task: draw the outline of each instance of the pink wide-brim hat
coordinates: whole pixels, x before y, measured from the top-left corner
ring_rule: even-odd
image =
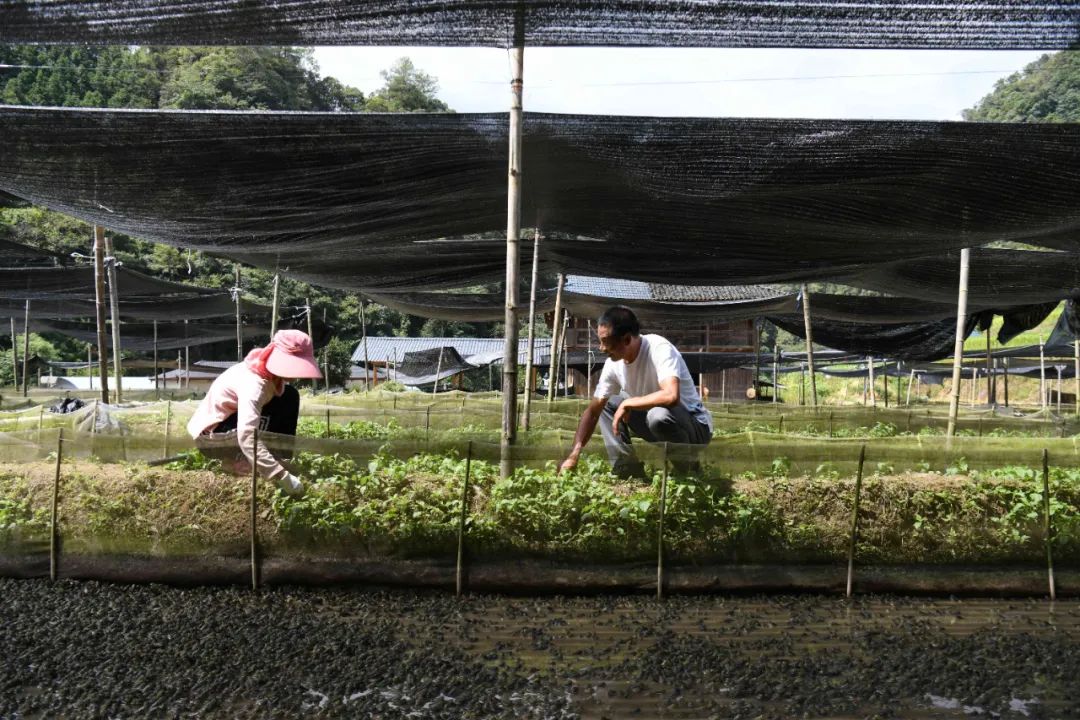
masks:
[[[283,378],[308,378],[319,379],[323,377],[314,356],[312,340],[306,333],[298,330],[280,330],[274,336],[272,342],[274,348],[266,361],[266,369],[274,375]]]

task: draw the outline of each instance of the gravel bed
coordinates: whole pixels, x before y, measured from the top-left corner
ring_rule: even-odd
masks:
[[[642,596],[575,598],[454,597],[443,593],[286,589],[261,592],[216,588],[187,589],[28,580],[0,580],[0,718],[326,718],[565,718],[668,717],[672,718],[933,717],[1080,718],[1080,602],[969,600],[862,597],[850,602],[823,596],[731,597],[674,597],[662,603]]]

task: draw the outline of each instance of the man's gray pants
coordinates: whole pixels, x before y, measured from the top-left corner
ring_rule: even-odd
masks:
[[[645,477],[644,467],[637,457],[631,443],[631,437],[635,436],[652,443],[667,442],[678,445],[669,449],[669,456],[676,472],[692,472],[698,469],[698,454],[711,439],[709,427],[700,422],[681,404],[670,407],[655,407],[648,410],[632,410],[624,416],[619,433],[614,433],[613,422],[615,412],[624,399],[620,395],[609,399],[599,419],[599,424],[605,445],[614,473],[622,477]]]

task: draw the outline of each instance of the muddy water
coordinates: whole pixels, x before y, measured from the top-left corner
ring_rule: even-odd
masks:
[[[530,598],[475,596],[458,599],[442,593],[282,590],[196,589],[0,580],[0,718],[49,717],[648,718],[1080,718],[1080,602],[924,599],[865,597],[851,601],[821,596],[733,597],[675,597],[661,603],[646,597]]]

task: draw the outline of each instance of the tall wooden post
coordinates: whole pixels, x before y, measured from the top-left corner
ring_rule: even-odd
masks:
[[[28,366],[30,347],[30,330],[29,326],[30,314],[30,301],[28,298],[25,302],[24,329],[24,340],[22,364],[23,364],[22,373],[22,391],[23,397],[28,397],[29,375],[29,364]]]
[[[305,298],[307,333],[310,339],[312,337],[312,343],[314,347],[313,331],[312,308],[310,298]]]
[[[243,336],[241,312],[241,272],[239,264],[235,264],[235,286],[233,292],[234,300],[236,307],[235,317],[236,321],[237,361],[243,360]]]
[[[10,319],[11,347],[12,372],[13,380],[12,384],[14,392],[18,392],[19,384],[17,338],[17,333],[15,316],[13,314]]]
[[[955,435],[960,399],[960,381],[965,331],[967,323],[968,282],[970,263],[970,248],[963,248],[961,252],[960,259],[959,282],[957,308],[957,321],[954,348],[952,383],[949,414],[946,437],[951,438]]]
[[[772,380],[773,384],[772,401],[774,404],[779,402],[779,389],[778,376],[780,352],[778,342],[774,340],[774,352],[772,372]]]
[[[361,295],[359,299],[360,307],[360,317],[362,328],[364,351],[365,379],[365,390],[370,390],[372,386],[371,379],[373,372],[370,365],[370,359],[368,347],[368,336],[366,328],[366,315],[363,296]]]
[[[986,381],[988,404],[991,408],[996,404],[994,395],[992,366],[991,343],[991,331],[989,327],[986,332],[985,344],[986,358]]]
[[[555,396],[556,376],[558,368],[558,354],[557,350],[560,345],[560,336],[562,324],[562,297],[565,284],[565,277],[564,273],[559,273],[557,279],[556,302],[552,325],[549,364],[549,377],[548,400],[549,404],[553,401]]]
[[[273,281],[272,306],[272,310],[270,330],[270,334],[271,340],[276,333],[280,307],[280,277],[275,273]]]
[[[106,319],[105,312],[105,271],[104,267],[105,245],[105,235],[103,226],[94,226],[95,300],[99,373],[101,392],[101,403],[109,404],[109,397],[107,367]]]
[[[185,344],[184,351],[184,373],[183,378],[185,389],[190,388],[190,346]],[[185,339],[188,339],[188,320],[184,319]]]
[[[87,368],[89,384],[89,389],[93,391],[93,368],[92,347],[92,343],[87,343]]]
[[[509,149],[505,297],[505,337],[503,359],[503,400],[500,474],[505,479],[512,473],[511,445],[515,442],[517,425],[517,376],[518,330],[516,310],[518,305],[519,241],[521,212],[522,162],[522,100],[524,48],[519,46],[510,49],[511,67],[511,106],[509,120]]]
[[[1080,338],[1074,341],[1074,385],[1075,407],[1075,414],[1080,415]]]
[[[1044,342],[1042,336],[1040,336],[1039,344],[1040,364],[1040,406],[1042,410],[1047,409],[1047,396],[1045,355],[1044,350]]]
[[[811,405],[816,408],[818,403],[817,397],[812,339],[812,329],[810,305],[810,294],[806,284],[802,284],[801,291],[803,303],[803,308],[807,362],[807,369],[810,378],[811,400]]]
[[[119,292],[117,280],[117,259],[114,253],[111,240],[108,236],[104,236],[105,252],[109,257],[106,265],[108,285],[113,351],[113,369],[116,386],[115,391],[115,398],[117,403],[122,402],[122,375],[119,309],[118,298]]]
[[[1004,369],[1003,378],[1004,400],[1005,407],[1009,408],[1009,375],[1010,361],[1008,357],[1003,358],[1003,371]]]
[[[158,359],[159,355],[158,338],[158,322],[155,318],[153,321],[153,360],[154,386],[156,399],[160,399],[159,386],[159,366]]]
[[[540,240],[539,229],[534,229],[532,268],[531,277],[529,314],[527,339],[527,348],[523,421],[523,429],[528,431],[530,427],[531,413],[531,403],[534,390],[534,374],[533,370],[535,347],[535,337],[536,297],[538,278],[538,260]]]
[[[875,377],[874,356],[868,356],[868,384],[871,407],[876,409],[876,392]]]

